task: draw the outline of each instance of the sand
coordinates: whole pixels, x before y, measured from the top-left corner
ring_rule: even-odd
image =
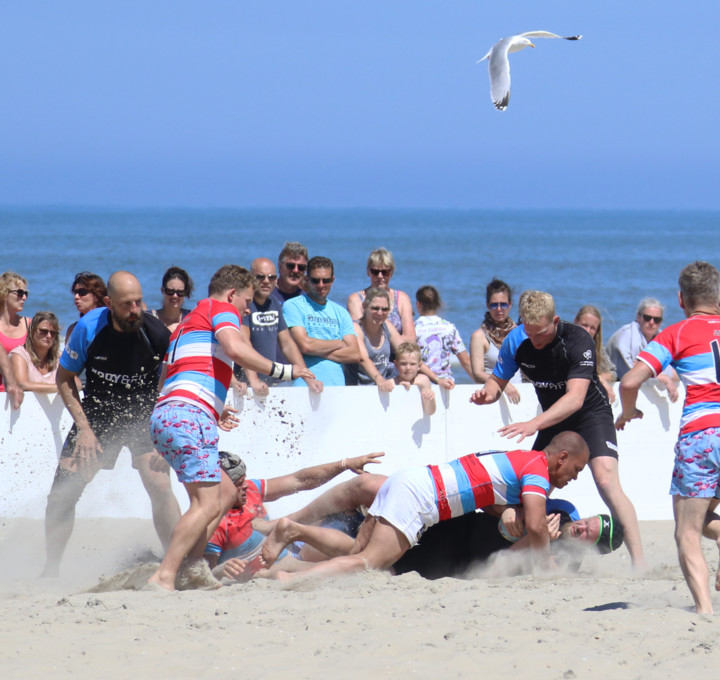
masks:
[[[682,678],[716,671],[720,662],[720,639],[715,619],[696,615],[676,561],[671,522],[640,522],[651,569],[641,577],[632,574],[627,551],[586,558],[579,573],[540,579],[527,576],[426,581],[414,574],[395,577],[375,571],[334,580],[290,585],[268,580],[232,585],[213,592],[190,591],[171,594],[126,590],[87,591],[139,562],[149,562],[160,549],[148,520],[79,520],[59,579],[37,579],[42,563],[42,522],[31,520],[0,520],[0,667],[2,680],[26,678],[294,678],[488,678],[497,676],[540,679],[597,678]],[[713,572],[717,565],[717,549],[706,540],[706,552]],[[715,595],[715,608],[720,612],[720,595]]]

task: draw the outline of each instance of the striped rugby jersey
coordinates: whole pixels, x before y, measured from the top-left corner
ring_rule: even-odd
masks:
[[[670,364],[674,367],[686,388],[686,395],[680,425],[681,434],[720,426],[720,316],[708,315],[695,315],[668,327],[655,337],[639,355],[638,359],[648,365],[656,377]]]
[[[547,459],[544,452],[517,450],[509,452],[487,452],[470,454],[445,464],[428,466],[435,488],[435,500],[441,521],[472,512],[476,509],[496,504],[501,505],[521,504],[523,494],[534,494],[547,497],[550,488]]]
[[[232,375],[233,362],[218,342],[216,333],[223,328],[235,328],[239,333],[241,321],[240,313],[232,304],[206,297],[185,318],[172,334],[165,362],[168,366],[167,376],[158,401],[174,400],[187,402],[198,406],[210,414],[217,421],[223,410]]]

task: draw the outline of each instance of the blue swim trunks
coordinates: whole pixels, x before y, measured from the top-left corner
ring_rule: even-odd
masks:
[[[162,403],[156,406],[150,419],[150,435],[156,449],[165,459],[175,471],[180,483],[220,482],[221,474],[218,451],[218,436],[216,424],[212,417],[203,410],[190,404],[176,401]]]
[[[712,498],[716,495],[720,473],[720,428],[710,428],[689,433],[680,436],[675,447],[675,462],[670,490],[670,494],[686,497]]]

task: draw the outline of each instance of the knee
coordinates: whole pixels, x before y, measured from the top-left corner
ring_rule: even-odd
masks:
[[[46,517],[58,517],[72,511],[75,507],[86,485],[86,482],[81,474],[58,465],[47,501]]]

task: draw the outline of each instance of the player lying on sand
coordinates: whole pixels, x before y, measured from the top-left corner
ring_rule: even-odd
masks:
[[[492,505],[523,505],[533,567],[544,571],[551,567],[548,547],[550,539],[545,510],[545,503],[550,486],[561,488],[576,477],[588,461],[588,449],[583,439],[575,433],[564,432],[557,435],[543,451],[515,451],[504,453],[471,454],[441,466],[412,467],[394,474],[381,487],[355,540],[350,554],[339,556],[306,570],[303,575],[328,576],[370,568],[388,569],[412,546],[416,544],[425,529],[439,522]],[[293,578],[301,575],[278,572],[278,578]],[[267,557],[272,560],[274,551],[267,550]]]

